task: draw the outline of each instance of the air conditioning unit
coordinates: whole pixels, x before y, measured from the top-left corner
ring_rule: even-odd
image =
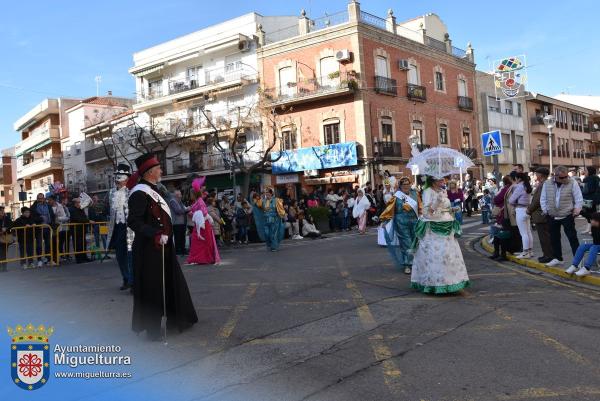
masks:
[[[400,59],[399,61],[398,59],[398,68],[401,70],[409,70],[409,64],[408,60],[404,59]]]
[[[344,49],[342,50],[338,50],[335,55],[336,60],[339,62],[350,61],[351,59],[352,54],[348,49]]]
[[[250,50],[251,48],[251,42],[248,40],[241,40],[238,44],[238,49],[242,52],[246,52]]]

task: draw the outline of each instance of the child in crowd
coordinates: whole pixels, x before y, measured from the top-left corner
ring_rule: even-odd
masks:
[[[481,211],[482,219],[482,223],[486,225],[490,224],[490,219],[492,199],[490,193],[489,189],[483,189],[483,196],[479,200],[479,204]]]
[[[33,249],[34,239],[34,228],[32,227],[35,223],[34,219],[31,215],[31,210],[27,207],[21,207],[21,216],[14,221],[11,227],[12,233],[16,233],[20,257],[23,269],[35,267],[33,255],[34,255]]]
[[[579,277],[590,275],[591,268],[595,265],[598,252],[600,252],[600,213],[596,212],[592,214],[591,221],[591,234],[592,232],[593,243],[582,244],[578,247],[571,265],[564,271],[568,274],[574,274]],[[586,251],[589,253],[584,263],[583,267],[579,268],[579,265],[583,259]]]

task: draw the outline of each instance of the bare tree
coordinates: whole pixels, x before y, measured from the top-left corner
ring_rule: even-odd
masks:
[[[230,169],[232,176],[239,172],[243,178],[241,185],[241,192],[244,197],[248,195],[251,178],[253,173],[263,171],[267,169],[284,155],[283,148],[281,117],[292,109],[277,109],[270,106],[261,92],[257,100],[249,105],[237,106],[227,110],[226,114],[214,116],[205,107],[200,109],[203,117],[210,129],[207,142],[209,146],[221,155],[226,168]],[[272,153],[278,150],[278,155],[273,158]],[[249,133],[256,136],[249,141]]]

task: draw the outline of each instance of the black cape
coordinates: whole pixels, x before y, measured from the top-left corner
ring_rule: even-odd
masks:
[[[162,250],[157,241],[157,237],[162,233],[169,236],[169,241],[164,247],[167,314],[167,321],[168,327],[176,327],[181,331],[192,326],[198,319],[185,278],[182,272],[174,251],[172,223],[170,217],[152,197],[144,192],[137,190],[130,195],[128,203],[129,210],[128,225],[135,233],[135,237],[132,248],[134,283],[134,299],[132,323],[132,329],[136,332],[147,330],[150,335],[159,335],[161,319],[163,312],[162,273]],[[143,180],[140,182],[150,186],[154,191],[158,192],[157,187]]]

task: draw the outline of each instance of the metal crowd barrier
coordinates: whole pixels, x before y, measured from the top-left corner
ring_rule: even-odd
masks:
[[[93,223],[64,223],[54,228],[47,224],[40,224],[21,227],[13,227],[8,232],[0,233],[0,270],[4,269],[8,263],[19,262],[23,268],[35,268],[43,265],[56,266],[74,256],[76,260],[82,255],[93,260],[102,260],[107,252],[107,246],[108,222],[95,222]]]
[[[106,255],[108,245],[107,241],[108,227],[108,222],[95,222],[93,223],[68,223],[60,224],[55,230],[55,248],[57,249],[56,256],[56,263],[60,263],[61,259],[67,258],[71,256],[83,255],[88,256],[93,260],[100,260]]]
[[[38,261],[53,261],[52,256],[54,251],[53,230],[51,226],[46,224],[38,224],[27,226],[10,228],[10,232],[4,233],[0,236],[0,265],[5,265],[11,262],[21,262],[23,267],[30,268],[36,267]]]

